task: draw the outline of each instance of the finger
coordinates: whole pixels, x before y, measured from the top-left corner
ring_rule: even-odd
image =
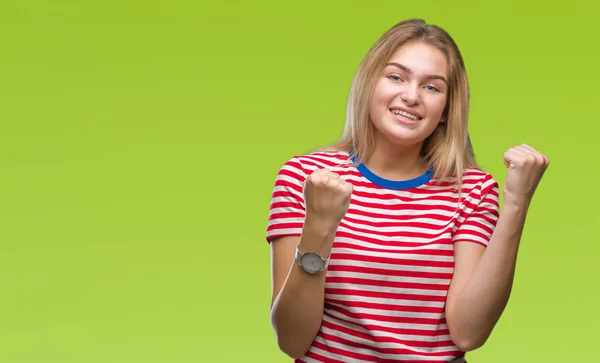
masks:
[[[512,168],[516,166],[516,162],[522,157],[521,153],[518,153],[514,147],[507,150],[504,154],[504,163],[507,168]]]
[[[529,150],[521,146],[516,146],[510,149],[513,153],[514,157],[513,161],[515,166],[528,165],[535,165],[539,163],[539,161],[536,154],[531,153]]]
[[[528,160],[533,161],[532,156],[519,148],[518,146],[514,146],[505,152],[504,157],[504,163],[506,167],[512,168],[519,167],[528,162]]]
[[[529,155],[530,153],[530,151],[525,148],[521,145],[516,145],[518,146],[513,146],[511,149],[515,152],[521,155]]]
[[[530,146],[526,144],[522,144],[520,147],[520,150],[531,155],[535,158],[536,163],[541,165],[545,164],[546,160],[544,155],[541,154],[541,153]]]
[[[549,163],[549,158],[544,154],[530,146],[526,144],[523,144],[522,146],[527,149],[533,152],[537,155],[539,155],[544,165],[548,165]]]
[[[528,150],[534,153],[538,153],[539,152],[532,147],[527,144],[524,143],[519,146],[522,148]]]
[[[534,152],[522,147],[517,147],[519,148],[516,148],[515,152],[519,154],[520,158],[517,160],[520,164],[525,165],[536,165],[540,163],[541,163],[542,159]]]
[[[318,176],[326,176],[329,172],[329,170],[324,168],[319,168],[321,169],[316,169],[313,173],[313,175]]]
[[[320,170],[316,171],[310,175],[310,183],[314,185],[321,185],[327,182],[328,179],[326,174]]]
[[[351,183],[347,182],[345,183],[340,185],[341,190],[347,195],[350,195],[353,191],[353,186]]]
[[[334,177],[330,175],[329,175],[325,178],[327,178],[327,185],[330,187],[334,188],[338,186],[339,185],[339,181]]]

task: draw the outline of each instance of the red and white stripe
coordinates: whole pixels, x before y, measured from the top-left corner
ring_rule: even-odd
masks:
[[[326,279],[323,323],[316,338],[305,357],[295,362],[464,362],[464,354],[451,341],[444,314],[445,301],[454,266],[453,243],[460,241],[476,243],[487,246],[498,217],[498,185],[491,175],[479,169],[468,169],[464,175],[462,200],[447,181],[441,185],[435,185],[433,181],[405,190],[386,189],[371,182],[349,163],[347,153],[315,153],[294,157],[284,164],[277,176],[271,202],[269,220],[266,237],[269,241],[280,236],[300,236],[305,215],[302,183],[309,174],[320,168],[328,168],[353,184],[354,189],[349,209],[336,234]]]

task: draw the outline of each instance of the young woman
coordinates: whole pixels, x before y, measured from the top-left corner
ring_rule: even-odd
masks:
[[[467,129],[469,91],[463,58],[452,38],[442,29],[419,20],[407,20],[388,30],[368,53],[356,73],[350,92],[346,124],[342,138],[332,146],[289,159],[278,173],[271,202],[267,235],[272,255],[272,285],[271,320],[280,349],[298,362],[465,362],[465,352],[483,346],[508,302],[512,285],[518,248],[527,212],[535,190],[549,163],[547,157],[525,144],[513,147],[504,153],[507,176],[503,188],[504,202],[500,213],[498,184],[490,174],[479,169],[475,161]]]

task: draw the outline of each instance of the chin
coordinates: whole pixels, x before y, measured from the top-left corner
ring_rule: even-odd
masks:
[[[392,138],[394,139],[389,139],[392,144],[399,146],[414,146],[421,145],[425,138],[414,139],[410,139],[402,138],[404,139],[396,138]]]
[[[398,125],[394,125],[394,127],[386,128],[382,131],[383,130],[378,130],[380,135],[384,138],[389,142],[395,145],[402,146],[407,146],[419,144],[423,142],[430,134],[419,128],[413,129],[409,129]]]

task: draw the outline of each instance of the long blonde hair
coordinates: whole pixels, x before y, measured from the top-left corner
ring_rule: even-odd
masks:
[[[368,159],[373,150],[375,141],[375,130],[370,118],[369,109],[374,89],[388,60],[397,49],[406,43],[418,41],[434,46],[445,54],[449,65],[449,93],[444,115],[446,122],[441,122],[430,136],[424,141],[421,153],[429,167],[433,169],[433,178],[439,180],[446,178],[454,179],[460,191],[460,187],[465,169],[477,166],[468,132],[469,92],[467,76],[463,59],[457,45],[448,33],[438,26],[426,24],[423,19],[410,19],[397,24],[384,33],[369,51],[361,63],[352,82],[348,100],[346,120],[342,137],[332,145],[323,149],[352,152],[357,161]]]

